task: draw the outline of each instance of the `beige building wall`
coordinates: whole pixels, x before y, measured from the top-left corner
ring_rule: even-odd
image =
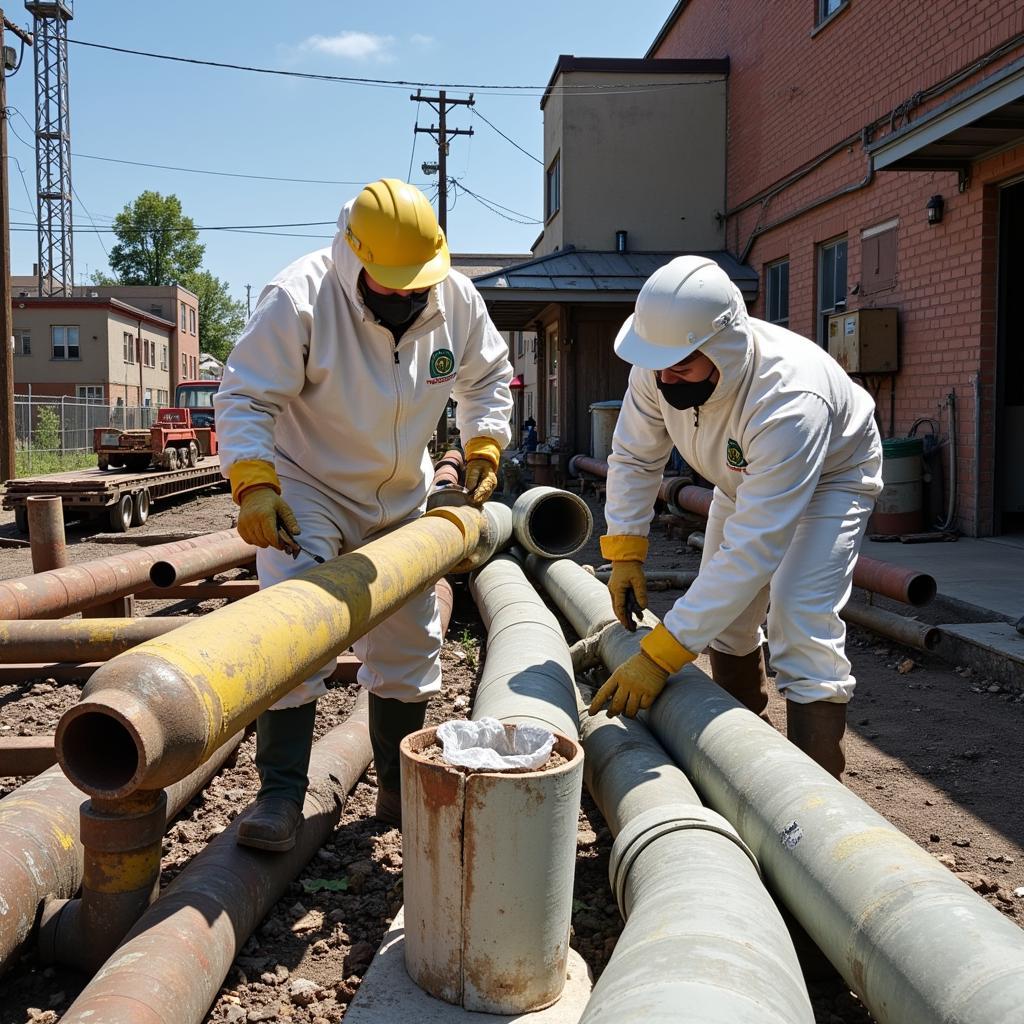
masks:
[[[612,72],[575,72],[559,74],[544,106],[544,187],[554,157],[559,156],[561,183],[561,209],[547,221],[536,255],[544,255],[570,244],[579,249],[615,250],[617,230],[628,231],[628,249],[634,251],[715,250],[724,248],[725,175],[726,76],[722,74],[656,74]],[[588,90],[580,86],[612,86],[628,79],[629,89]]]

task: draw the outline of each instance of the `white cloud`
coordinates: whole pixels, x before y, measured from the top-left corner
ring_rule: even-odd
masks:
[[[417,33],[415,33],[409,37],[409,41],[414,45],[422,48],[426,48],[430,47],[434,44],[435,40],[433,36]]]
[[[391,61],[394,57],[388,52],[394,41],[394,37],[351,31],[345,31],[332,36],[313,35],[300,44],[300,48],[347,59],[362,60]]]

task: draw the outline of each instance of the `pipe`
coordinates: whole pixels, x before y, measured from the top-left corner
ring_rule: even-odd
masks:
[[[593,519],[587,504],[578,496],[558,488],[542,486],[529,489],[516,500],[512,511],[514,536],[521,546],[531,553],[550,558],[566,557],[575,553],[587,543],[593,530]]]
[[[57,760],[53,734],[48,735],[7,737],[0,739],[0,777],[37,776],[55,764]]]
[[[957,463],[958,459],[957,446],[956,403],[955,388],[947,396],[946,401],[949,411],[949,492],[946,518],[937,528],[942,531],[948,531],[953,529],[956,519],[956,495],[958,482],[957,473]]]
[[[430,488],[431,492],[440,487],[459,486],[461,483],[465,468],[465,459],[463,453],[458,449],[449,449],[435,464],[435,469]]]
[[[67,899],[75,894],[82,882],[84,861],[80,835],[79,809],[84,795],[67,780],[59,767],[55,766],[20,787],[0,801],[0,907],[7,908],[0,916],[0,974],[14,960],[33,930],[41,907],[46,899]],[[190,775],[167,789],[167,822],[173,820],[230,757],[241,738],[239,734]]]
[[[64,714],[57,728],[58,758],[68,778],[90,795],[114,800],[138,789],[155,789],[187,774],[224,741],[421,590],[429,586],[475,550],[488,520],[478,509],[441,507],[353,552],[328,561],[232,605],[213,611],[163,638],[155,638],[107,663],[91,677],[80,702]]]
[[[0,622],[0,664],[26,663],[106,661],[145,641],[172,631],[189,622],[195,621],[194,617],[154,617],[130,619],[101,619],[19,620]]]
[[[696,531],[687,536],[687,546],[699,551],[703,551],[705,540],[705,534],[701,531]]]
[[[470,592],[480,612],[487,634],[486,656],[473,707],[472,718],[492,717],[504,722],[535,725],[574,738],[578,736],[578,714],[571,656],[559,623],[527,580],[518,561],[506,555],[494,559],[470,578]]]
[[[164,588],[209,578],[221,572],[253,563],[256,556],[256,548],[236,534],[218,543],[178,553],[154,562],[150,569],[149,577],[154,586]]]
[[[167,889],[142,916],[102,971],[87,985],[62,1018],[63,1024],[178,1024],[201,1024],[233,963],[248,938],[335,829],[347,795],[371,761],[366,694],[361,692],[351,715],[313,746],[309,772],[310,784],[303,809],[303,821],[293,850],[271,856],[236,844],[238,818],[187,865]]]
[[[950,1020],[962,1024],[1014,1024],[1024,999],[1024,933],[902,833],[755,715],[751,715],[694,667],[688,665],[667,687],[648,713],[651,729],[712,807],[735,825],[741,837],[757,857],[768,882],[881,1024],[931,1024]],[[568,564],[589,588],[600,585],[578,566]]]
[[[641,1020],[648,1024],[676,1024],[684,1007],[687,1020],[725,1021],[736,1024],[812,1024],[814,1015],[794,948],[783,919],[761,881],[755,859],[729,822],[703,806],[692,786],[643,725],[628,719],[586,716],[582,722],[586,783],[615,838],[608,874],[625,925],[579,1024]],[[638,640],[617,624],[606,628],[628,638],[635,652]]]
[[[667,585],[667,589],[677,589],[682,590],[686,589],[694,583],[698,575],[697,571],[649,571],[644,574],[649,588],[656,589],[651,585],[663,584]],[[595,578],[607,585],[612,571],[599,568],[594,572]]]
[[[62,500],[60,496],[31,495],[26,498],[26,503],[33,572],[38,573],[63,567],[68,564],[66,547]]]
[[[848,603],[841,612],[841,616],[847,621],[866,628],[888,638],[921,651],[933,651],[941,641],[941,630],[936,626],[898,615],[873,606]]]
[[[617,620],[611,606],[607,587],[576,564],[565,559],[550,561],[531,555],[526,558],[525,565],[527,573],[543,588],[580,638],[590,638]]]
[[[601,478],[607,478],[609,468],[607,461],[584,455],[576,455],[570,459],[568,468],[571,476],[578,477],[582,471]],[[665,477],[658,491],[658,498],[670,507],[676,504],[676,497],[683,488],[689,486],[691,482],[689,477],[676,477]]]
[[[974,523],[975,531],[974,536],[978,538],[982,537],[981,514],[981,475],[982,453],[982,415],[981,411],[982,393],[981,373],[980,369],[975,373],[973,381],[974,416],[974,464],[973,468],[974,484]]]
[[[451,569],[453,574],[463,574],[471,572],[485,564],[498,552],[507,548],[513,536],[513,512],[509,507],[499,502],[486,502],[482,508],[483,516],[481,524],[481,536],[476,548],[467,558]]]
[[[237,536],[235,530],[227,530],[202,537],[149,547],[106,558],[84,562],[28,576],[0,581],[0,620],[50,618],[59,618],[100,603],[129,595],[149,585],[149,570],[154,562],[176,553]]]

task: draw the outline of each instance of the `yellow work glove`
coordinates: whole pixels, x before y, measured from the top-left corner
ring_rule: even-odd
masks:
[[[596,715],[610,701],[607,712],[610,717],[623,713],[632,718],[641,710],[649,708],[662,691],[669,676],[697,657],[680,644],[664,626],[660,624],[641,641],[641,651],[628,659],[618,667],[606,683],[598,690],[589,707],[589,715]]]
[[[230,466],[228,473],[234,499],[239,506],[238,533],[247,542],[259,547],[272,547],[297,555],[297,545],[288,541],[302,531],[291,508],[280,496],[280,484],[273,466],[265,460],[242,460]],[[282,535],[282,527],[287,536]]]
[[[635,598],[635,605],[641,611],[647,608],[648,601],[643,564],[648,548],[647,538],[630,535],[606,535],[601,538],[601,554],[612,562],[612,570],[608,585],[615,614],[620,623],[629,631],[635,631],[636,623],[631,612],[631,596]]]
[[[465,446],[466,461],[465,478],[465,487],[470,493],[470,499],[474,505],[481,505],[491,497],[497,484],[497,469],[500,459],[500,446],[491,438],[482,436],[471,439]]]

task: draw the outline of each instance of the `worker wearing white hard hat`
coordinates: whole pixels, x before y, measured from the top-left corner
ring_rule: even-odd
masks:
[[[849,598],[856,555],[881,482],[881,446],[871,398],[816,344],[786,329],[749,317],[740,292],[714,260],[684,255],[656,271],[640,290],[635,311],[619,331],[614,351],[633,366],[609,457],[603,555],[612,561],[611,589],[617,617],[630,629],[629,592],[646,606],[644,573],[649,527],[664,465],[673,445],[695,471],[715,485],[698,579],[641,644],[641,651],[622,665],[596,695],[590,711],[633,714],[655,701],[669,678],[709,645],[714,679],[749,709],[765,717],[768,698],[761,626],[766,617],[775,684],[786,698],[788,737],[837,778],[842,775],[846,706],[856,687],[844,649],[846,628],[838,613]]]
[[[447,243],[428,200],[418,189],[394,178],[369,184],[342,209],[333,246],[305,256],[281,271],[264,289],[243,334],[232,351],[215,401],[222,467],[239,507],[238,532],[258,547],[257,566],[261,586],[267,587],[312,567],[316,556],[323,560],[357,549],[370,539],[421,514],[433,468],[426,447],[451,396],[457,400],[457,425],[466,442],[466,486],[476,504],[485,501],[495,488],[500,452],[510,440],[511,376],[507,346],[494,327],[472,282],[451,268]],[[440,616],[433,590],[414,597],[355,644],[359,683],[370,692],[370,731],[378,782],[377,818],[392,825],[400,822],[399,741],[423,725],[427,699],[440,688]],[[325,692],[326,665],[258,719],[256,761],[262,783],[257,802],[238,829],[238,842],[273,852],[292,848],[301,818],[317,697]]]

